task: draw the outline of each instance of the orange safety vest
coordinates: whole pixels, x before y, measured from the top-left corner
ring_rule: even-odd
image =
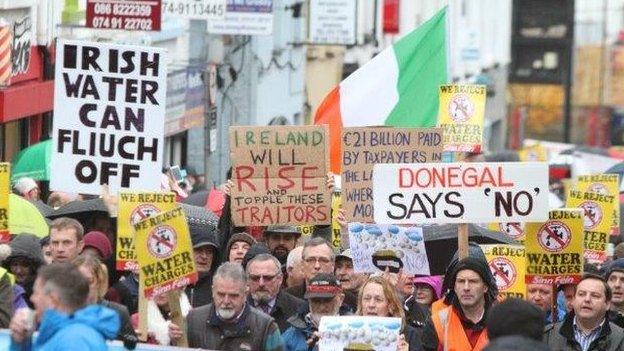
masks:
[[[457,314],[452,306],[447,307],[439,310],[431,316],[433,321],[439,343],[438,350],[451,351],[480,351],[488,344],[487,331],[485,330],[481,333],[474,347],[472,347],[466,335],[459,315]]]

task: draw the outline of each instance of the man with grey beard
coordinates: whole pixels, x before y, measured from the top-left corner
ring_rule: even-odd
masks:
[[[289,326],[287,320],[307,305],[307,302],[280,290],[283,282],[283,277],[279,261],[273,256],[269,254],[260,254],[249,261],[246,267],[249,284],[249,293],[248,302],[253,306],[274,318],[279,327],[282,332],[286,330]]]
[[[212,286],[213,302],[190,311],[187,318],[188,347],[193,348],[198,348],[216,350],[255,350],[282,351],[282,339],[278,327],[273,318],[246,303],[247,291],[247,278],[241,265],[237,263],[227,262],[219,267],[215,273]],[[182,332],[178,325],[170,324],[169,333],[171,340],[176,341],[182,336]]]

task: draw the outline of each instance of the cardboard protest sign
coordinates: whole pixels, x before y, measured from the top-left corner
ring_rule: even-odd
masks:
[[[575,189],[581,191],[598,193],[604,195],[613,195],[612,201],[614,210],[612,214],[612,221],[610,235],[620,235],[620,215],[619,192],[620,183],[619,174],[597,174],[595,175],[586,175],[578,177]]]
[[[159,213],[169,211],[174,209],[176,205],[176,196],[172,193],[155,193],[142,192],[142,193],[122,191],[119,195],[118,204],[117,236],[116,247],[116,266],[117,270],[134,270],[138,268],[135,245],[135,233],[134,226],[145,219]]]
[[[583,219],[582,212],[578,209],[559,209],[550,211],[548,221],[544,223],[526,223],[526,271],[525,280],[526,284],[574,284],[578,283],[583,272]]]
[[[108,184],[112,194],[123,188],[147,191],[160,189],[161,170],[163,159],[163,136],[165,112],[166,68],[165,48],[129,46],[108,43],[75,41],[60,39],[57,44],[56,57],[53,137],[53,148],[50,164],[51,169],[50,188],[54,190],[90,194],[100,194],[102,184]]]
[[[373,273],[384,270],[388,267],[391,272],[396,273],[401,269],[407,275],[429,275],[429,265],[423,238],[422,227],[401,227],[394,225],[363,224],[358,222],[348,224],[350,246],[353,257],[353,266],[356,273]]]
[[[548,161],[548,154],[546,148],[540,144],[535,144],[537,145],[528,146],[518,150],[518,154],[521,161],[526,162],[543,162]]]
[[[397,351],[397,346],[398,338],[401,331],[401,318],[365,316],[323,316],[320,321],[319,328],[320,338],[318,346],[320,351],[330,351],[348,349],[349,344],[358,343],[362,343],[377,351]]]
[[[511,222],[503,222],[499,223],[488,223],[488,229],[493,231],[497,231],[513,240],[517,241],[519,243],[523,243],[525,239],[525,223]]]
[[[444,151],[480,152],[482,143],[486,95],[486,87],[483,85],[440,85],[439,104],[439,127],[442,127],[444,131]]]
[[[585,259],[591,262],[603,262],[606,258],[606,252],[612,221],[611,216],[613,212],[613,195],[604,195],[597,193],[593,193],[570,190],[567,196],[566,207],[571,208],[580,208],[583,214]]]
[[[181,206],[170,211],[159,213],[140,222],[135,225],[137,258],[139,263],[139,278],[143,285],[145,297],[149,299],[153,297],[196,282],[198,277],[193,257],[193,253],[189,230],[185,216]]]
[[[490,245],[480,245],[486,257],[488,264],[497,284],[498,289],[500,294],[508,298],[510,297],[524,299],[526,291],[525,276],[525,247],[519,246],[500,244],[492,244]]]
[[[10,163],[0,163],[0,243],[10,242],[9,223],[8,219],[9,199],[9,194],[11,193],[10,184]]]
[[[408,224],[413,223],[474,223],[543,221],[547,219],[548,205],[548,165],[544,163],[519,163],[450,163],[428,164],[378,164],[374,166],[373,179],[374,216],[376,223]]]
[[[235,126],[230,128],[230,145],[232,165],[232,180],[234,184],[231,191],[232,215],[234,223],[238,226],[282,224],[298,224],[313,225],[330,223],[331,192],[326,183],[329,168],[327,130],[327,126],[269,126],[263,127]]]
[[[373,212],[372,177],[374,164],[391,163],[414,163],[441,162],[443,149],[442,140],[442,132],[441,128],[423,129],[416,129],[377,127],[358,127],[356,128],[344,128],[342,134],[342,192],[344,196],[344,205],[345,213],[347,221],[373,222]]]

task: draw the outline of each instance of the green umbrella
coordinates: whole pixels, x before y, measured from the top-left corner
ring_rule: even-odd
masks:
[[[47,222],[36,206],[27,200],[15,194],[9,194],[9,208],[8,212],[9,216],[9,231],[11,234],[30,233],[42,238],[48,235],[49,228]]]
[[[31,146],[21,151],[13,158],[12,167],[11,183],[22,177],[30,177],[36,180],[43,181],[41,180],[49,181],[50,169],[50,162],[52,147],[52,140],[47,140]]]

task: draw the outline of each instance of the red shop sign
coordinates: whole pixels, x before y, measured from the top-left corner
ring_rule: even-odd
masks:
[[[159,31],[161,28],[161,0],[87,0],[86,26],[90,28],[127,30],[138,31]]]

